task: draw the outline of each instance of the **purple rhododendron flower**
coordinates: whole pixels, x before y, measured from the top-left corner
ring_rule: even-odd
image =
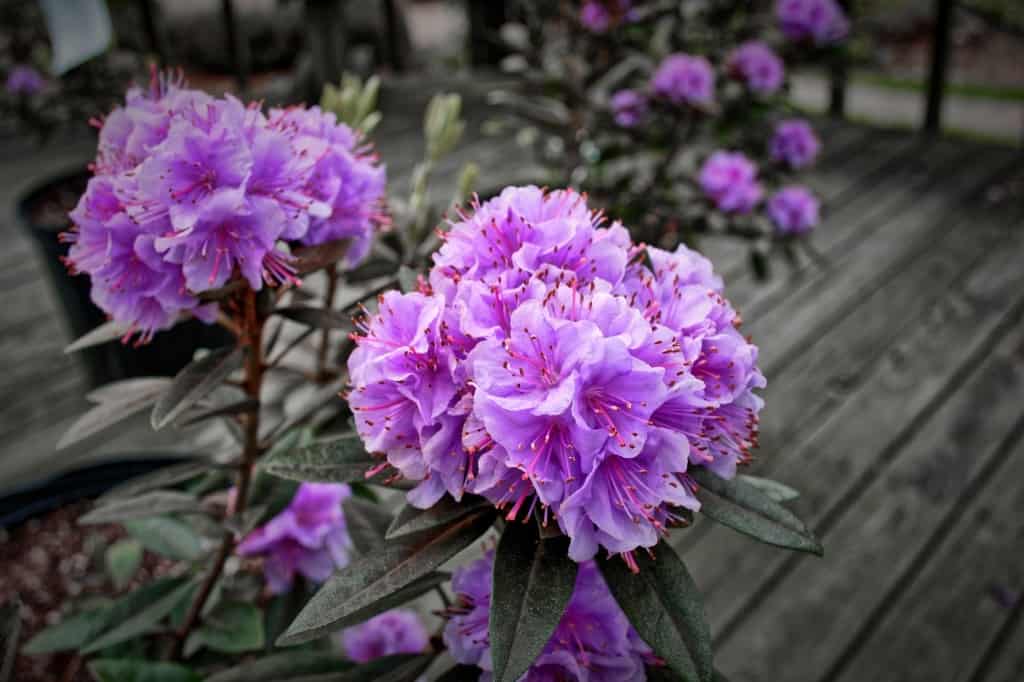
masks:
[[[632,0],[585,0],[580,10],[579,20],[582,26],[592,33],[603,34],[623,21],[630,21],[632,13]]]
[[[762,198],[763,190],[757,179],[757,166],[740,152],[715,151],[704,163],[700,171],[699,180],[702,190],[715,204],[718,209],[726,213],[749,213]]]
[[[820,209],[819,202],[810,190],[801,186],[789,186],[781,189],[770,198],[767,205],[768,213],[780,234],[804,234],[812,230],[819,222],[819,215]]]
[[[620,126],[626,128],[632,128],[639,124],[646,118],[649,108],[648,101],[644,95],[634,90],[627,89],[616,92],[612,97],[610,101],[611,108],[615,122]]]
[[[713,69],[707,58],[680,53],[667,56],[657,68],[651,80],[651,88],[655,95],[666,99],[674,104],[680,105],[684,104],[694,106],[711,104],[714,96],[715,78]]]
[[[825,45],[833,44],[844,40],[849,32],[849,22],[843,10],[835,0],[778,0],[776,7],[776,16],[783,34],[790,40]]]
[[[722,295],[723,285],[706,258],[681,246],[675,253],[633,245],[625,229],[590,211],[583,196],[570,190],[546,191],[533,187],[511,187],[484,204],[476,203],[446,231],[428,280],[415,293],[386,293],[360,325],[356,349],[349,358],[350,402],[358,430],[369,450],[383,454],[399,475],[420,483],[409,493],[410,503],[425,509],[447,494],[458,500],[467,492],[487,497],[513,521],[538,509],[571,537],[570,554],[577,561],[589,560],[601,546],[631,562],[634,549],[654,546],[685,509],[698,508],[688,466],[703,466],[729,478],[755,445],[760,401],[754,392],[765,385],[757,366],[757,349],[737,331],[738,316]]]
[[[8,74],[5,84],[5,88],[7,92],[13,95],[33,95],[45,88],[46,82],[42,75],[33,67],[28,65],[20,64],[12,67]]]
[[[341,504],[350,494],[349,486],[342,484],[302,483],[287,508],[264,525],[251,532],[236,548],[240,556],[260,556],[264,558],[264,574],[270,591],[278,595],[289,590],[297,573],[314,582],[323,582],[337,569],[348,564],[351,545]]]
[[[387,656],[397,654],[415,654],[424,652],[429,644],[429,637],[418,615],[411,610],[395,609],[374,617],[359,625],[345,629],[341,635],[341,639],[346,656],[355,662],[366,663]]]
[[[201,304],[196,294],[222,286],[235,277],[243,277],[252,289],[295,281],[288,257],[280,247],[283,242],[314,244],[347,237],[353,240],[346,254],[346,264],[355,265],[366,255],[374,231],[383,224],[384,170],[353,131],[318,109],[291,109],[264,116],[257,103],[247,106],[229,95],[221,99],[184,87],[180,79],[155,74],[149,89],[130,88],[123,107],[116,108],[101,122],[94,178],[71,216],[75,228],[65,238],[72,243],[67,261],[73,271],[90,274],[94,302],[143,341],[189,314],[211,322],[217,308]]]
[[[779,122],[776,126],[769,145],[769,151],[772,159],[777,162],[784,163],[795,170],[806,167],[813,163],[820,151],[820,143],[811,126],[805,119],[787,119]]]
[[[778,91],[782,85],[784,78],[784,65],[780,57],[764,43],[759,41],[749,41],[740,45],[730,53],[727,62],[727,67],[734,76],[744,82],[751,91],[760,95],[769,95]]]
[[[540,655],[518,682],[556,682],[579,681],[610,682],[641,682],[646,679],[645,664],[660,664],[645,643],[640,639],[615,601],[593,561],[580,564],[573,595],[554,632]],[[452,583],[457,602],[448,612],[449,619],[443,633],[445,644],[457,662],[482,668],[481,682],[493,680],[488,629],[494,552],[488,552],[485,556],[456,570]]]

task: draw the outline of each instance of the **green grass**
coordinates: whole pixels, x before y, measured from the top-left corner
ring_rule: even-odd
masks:
[[[947,83],[946,93],[963,97],[1015,102],[1024,102],[1024,87],[1001,86],[967,83]],[[926,84],[918,79],[890,76],[867,72],[859,71],[853,74],[853,81],[896,90],[916,92],[925,92]]]

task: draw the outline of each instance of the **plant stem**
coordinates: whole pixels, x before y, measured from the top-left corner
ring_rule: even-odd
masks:
[[[242,331],[240,342],[248,346],[243,384],[247,396],[258,402],[260,396],[264,370],[262,346],[262,338],[265,319],[258,311],[256,301],[256,292],[247,290],[243,302],[242,318],[239,325]],[[183,647],[190,633],[200,621],[203,609],[210,597],[236,545],[235,534],[225,530],[220,547],[206,576],[189,609],[183,624],[176,634],[176,640],[169,655],[172,660],[180,659]],[[259,439],[260,419],[259,407],[244,415],[244,446],[235,489],[235,500],[231,515],[236,517],[244,513],[247,506],[254,466],[261,452]]]
[[[330,329],[325,327],[321,333],[320,343],[318,351],[316,374],[317,381],[321,383],[325,382],[330,378],[327,369],[327,362],[330,340]],[[333,309],[337,285],[337,268],[336,264],[332,263],[325,268],[325,274],[327,278],[327,287],[325,295],[325,308],[329,310]]]

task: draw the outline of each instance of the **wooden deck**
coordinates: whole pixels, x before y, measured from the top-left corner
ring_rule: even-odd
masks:
[[[752,281],[742,252],[719,244],[706,245],[761,351],[761,364],[769,380],[762,424],[762,449],[750,472],[778,478],[803,492],[793,505],[825,541],[826,558],[804,557],[765,547],[705,522],[676,536],[703,591],[715,635],[718,665],[733,682],[761,680],[796,682],[895,680],[1006,682],[1024,679],[1024,442],[1024,158],[1012,150],[946,141],[933,142],[851,126],[825,125],[826,155],[810,181],[827,200],[827,220],[813,240],[828,262],[791,272],[779,263],[769,284]],[[7,301],[0,311],[0,395],[0,487],[135,443],[143,431],[137,423],[54,459],[52,448],[57,436],[82,406],[84,378],[60,350],[67,341],[26,238],[6,219],[0,273]],[[9,155],[0,161],[0,199],[5,203],[31,176],[66,160]],[[381,132],[380,147],[394,178],[408,175],[412,123],[399,117]],[[476,139],[464,146],[463,156],[481,158],[489,183],[505,177],[523,157],[495,141]]]

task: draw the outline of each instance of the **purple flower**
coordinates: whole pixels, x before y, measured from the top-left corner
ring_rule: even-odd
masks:
[[[347,628],[343,631],[341,638],[346,655],[350,659],[359,663],[367,663],[382,657],[397,654],[413,654],[422,653],[429,645],[429,637],[416,613],[408,610],[394,609],[374,617],[359,625]]]
[[[458,500],[466,491],[487,497],[512,520],[539,512],[546,523],[553,521],[571,538],[571,555],[579,562],[593,557],[600,545],[632,562],[631,552],[654,545],[680,517],[680,508],[697,508],[688,466],[705,466],[730,477],[755,444],[760,400],[753,392],[765,385],[757,366],[757,349],[737,332],[738,316],[722,295],[723,284],[706,259],[682,246],[674,253],[634,246],[622,225],[602,226],[604,218],[588,209],[584,197],[570,191],[545,192],[534,187],[511,187],[484,204],[475,203],[448,231],[426,284],[415,294],[386,293],[364,323],[348,365],[352,386],[349,399],[359,432],[369,450],[386,454],[388,464],[419,484],[408,496],[413,505],[428,508],[446,493]]]
[[[811,126],[805,119],[788,119],[781,121],[777,124],[769,145],[769,150],[772,160],[786,164],[793,169],[803,168],[813,163],[820,149],[820,143]]]
[[[701,106],[710,104],[714,98],[715,79],[714,72],[710,63],[705,57],[676,53],[665,58],[655,71],[651,83],[652,90],[656,96],[661,97],[677,105]]]
[[[776,16],[783,34],[792,41],[813,43],[817,45],[827,45],[836,43],[845,39],[849,32],[849,22],[842,9],[835,0],[778,0],[776,7]]]
[[[5,84],[6,91],[13,95],[21,95],[28,96],[36,94],[45,87],[46,82],[42,75],[33,67],[28,65],[20,64],[12,67],[8,74]]]
[[[73,270],[91,275],[94,302],[145,340],[187,314],[213,321],[215,306],[200,306],[195,295],[222,286],[235,277],[243,277],[252,289],[296,281],[282,242],[317,244],[334,239],[351,238],[345,261],[352,266],[366,255],[375,229],[386,221],[382,212],[384,172],[351,130],[317,108],[276,111],[265,117],[257,104],[246,105],[229,95],[220,99],[184,87],[181,79],[155,73],[148,89],[130,88],[124,102],[101,122],[93,184],[71,217],[76,226],[66,239],[74,243],[67,262]]]
[[[800,186],[783,187],[769,199],[767,206],[768,213],[780,234],[804,234],[812,230],[819,222],[819,214],[820,208],[818,200],[807,188]]]
[[[654,662],[648,647],[640,640],[610,593],[596,566],[591,561],[580,565],[573,594],[560,621],[541,654],[518,682],[563,682],[572,680],[602,682],[641,682],[646,678],[644,664]],[[491,680],[492,669],[488,625],[494,552],[489,552],[481,558],[456,570],[452,583],[457,602],[449,611],[449,619],[444,631],[444,641],[456,662],[481,667],[481,681]]]
[[[771,95],[778,91],[782,85],[784,77],[784,64],[775,52],[762,42],[758,41],[749,41],[742,44],[732,51],[728,57],[727,66],[731,74],[744,82],[751,91],[760,95]]]
[[[649,108],[647,100],[643,94],[629,89],[616,92],[612,97],[610,102],[615,122],[621,127],[628,128],[636,126],[646,118]]]
[[[715,204],[718,209],[726,213],[749,213],[761,199],[763,191],[757,180],[757,166],[740,152],[715,151],[704,163],[700,171],[699,181],[703,191]]]
[[[270,591],[277,595],[290,590],[296,572],[314,582],[323,582],[337,569],[348,564],[351,544],[346,526],[341,504],[350,494],[349,486],[342,484],[302,483],[286,509],[262,526],[251,532],[236,548],[240,556],[260,556],[264,558],[264,574]]]
[[[585,0],[580,11],[579,19],[582,26],[589,31],[596,34],[603,34],[623,21],[630,21],[632,10],[632,0]]]

